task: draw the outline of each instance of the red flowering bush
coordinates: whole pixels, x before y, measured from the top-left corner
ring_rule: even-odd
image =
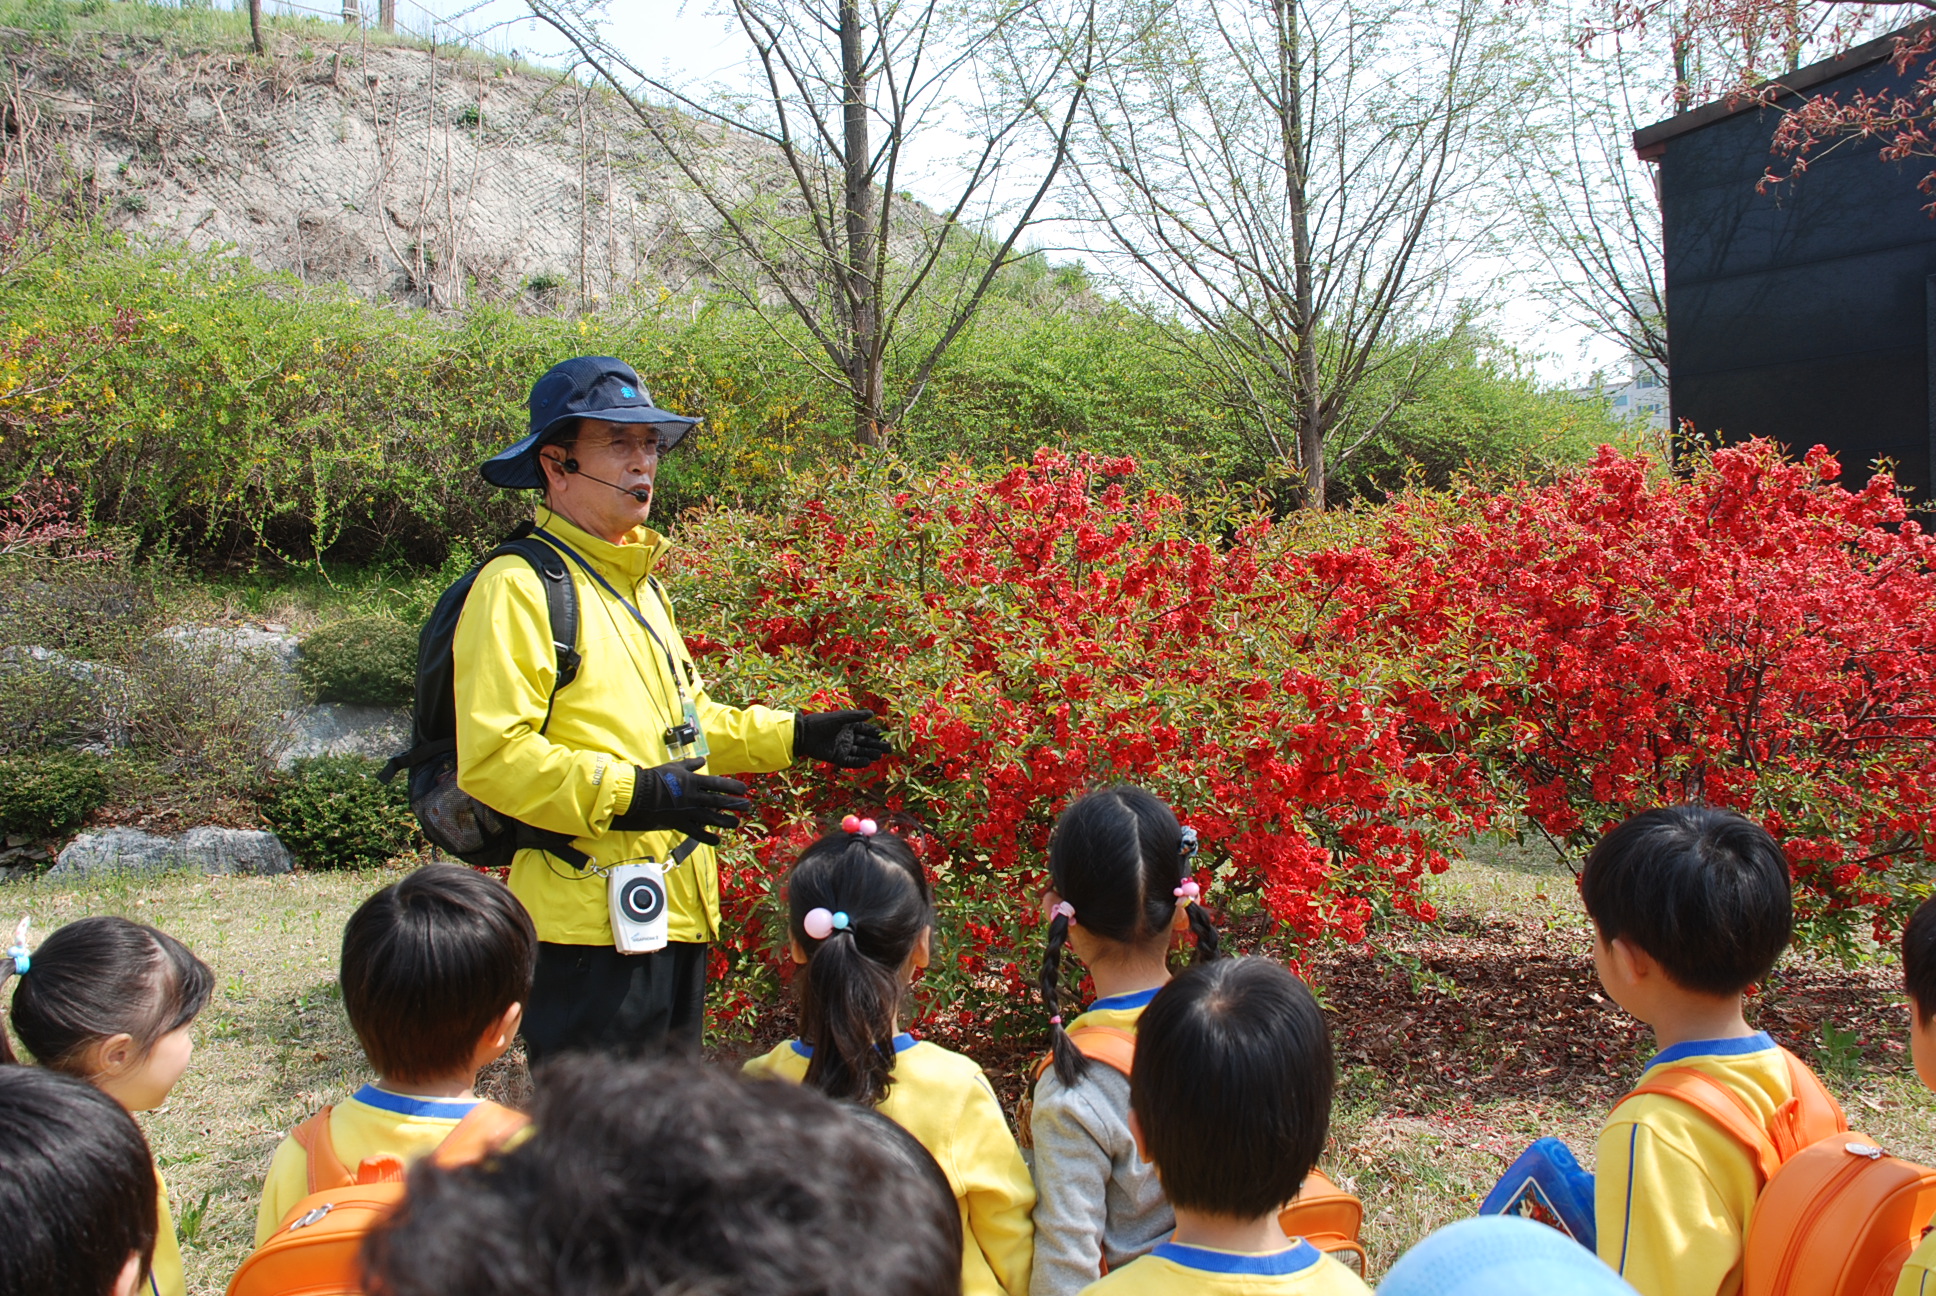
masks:
[[[865,705],[882,714],[903,754],[859,777],[805,766],[765,779],[756,793],[764,836],[750,858],[728,858],[725,893],[732,912],[722,962],[778,950],[782,936],[772,886],[804,841],[851,810],[899,823],[924,853],[941,891],[943,953],[928,976],[934,1011],[984,1016],[1023,1006],[1038,956],[1036,901],[1052,819],[1073,797],[1096,785],[1131,780],[1166,796],[1204,841],[1202,880],[1217,894],[1253,893],[1279,922],[1301,934],[1360,937],[1379,913],[1418,912],[1421,874],[1442,867],[1452,841],[1486,823],[1483,769],[1466,753],[1416,743],[1391,696],[1383,661],[1330,661],[1312,645],[1311,603],[1296,588],[1307,557],[1297,532],[1224,504],[1193,514],[1177,497],[1132,485],[1134,464],[1044,453],[990,483],[959,474],[898,486],[857,475],[813,484],[797,508],[776,520],[721,514],[699,519],[683,534],[682,615],[720,696],[815,707]]]
[[[1321,641],[1341,652],[1436,653],[1467,667],[1456,689],[1436,699],[1442,740],[1480,760],[1499,800],[1571,857],[1631,811],[1692,799],[1738,810],[1767,825],[1792,860],[1803,941],[1846,950],[1867,920],[1885,943],[1928,888],[1928,852],[1936,805],[1936,550],[1884,476],[1853,493],[1838,486],[1836,461],[1819,447],[1797,464],[1764,442],[1718,450],[1683,477],[1650,475],[1647,464],[1605,451],[1586,472],[1545,487],[1399,500],[1375,542],[1312,555],[1307,586],[1329,597]],[[1416,713],[1434,704],[1398,699]]]
[[[863,704],[882,714],[901,752],[860,776],[807,765],[759,780],[754,844],[724,860],[728,931],[717,954],[727,1017],[762,1003],[785,968],[777,881],[803,843],[850,811],[898,823],[929,862],[943,915],[927,999],[935,1017],[1035,1028],[1028,992],[1040,946],[1037,907],[1048,830],[1062,806],[1091,786],[1131,780],[1164,795],[1204,840],[1201,880],[1221,902],[1255,903],[1293,937],[1358,939],[1391,915],[1433,918],[1419,886],[1469,836],[1490,829],[1543,834],[1569,859],[1632,809],[1692,797],[1743,810],[1771,826],[1794,859],[1805,937],[1845,946],[1864,919],[1891,925],[1921,889],[1936,801],[1936,562],[1885,478],[1854,494],[1839,488],[1825,454],[1795,465],[1764,444],[1723,450],[1679,478],[1607,451],[1588,469],[1548,485],[1410,495],[1383,509],[1278,522],[1226,500],[1185,502],[1136,482],[1134,463],[1046,453],[988,482],[959,471],[921,482],[863,471],[796,485],[798,504],[777,517],[717,512],[688,519],[678,574],[682,613],[717,696],[815,708]]]

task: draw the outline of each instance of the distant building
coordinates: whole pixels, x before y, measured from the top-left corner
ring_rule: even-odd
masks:
[[[1633,419],[1644,415],[1649,430],[1663,432],[1670,427],[1668,384],[1652,363],[1633,356],[1629,361],[1629,374],[1619,381],[1597,372],[1593,385],[1576,390],[1573,394],[1584,399],[1605,398],[1616,418]]]
[[[1895,460],[1899,479],[1929,501],[1936,414],[1930,358],[1936,342],[1936,228],[1917,183],[1933,166],[1928,157],[1884,164],[1875,141],[1853,141],[1812,157],[1807,173],[1765,195],[1755,185],[1774,161],[1770,147],[1780,111],[1720,99],[1635,133],[1636,151],[1659,165],[1672,419],[1730,439],[1767,435],[1799,454],[1818,442],[1837,452],[1850,485],[1864,481],[1877,456]],[[1780,79],[1786,106],[1811,93],[1911,95],[1922,62],[1899,74],[1889,59],[1894,43],[1888,36]]]

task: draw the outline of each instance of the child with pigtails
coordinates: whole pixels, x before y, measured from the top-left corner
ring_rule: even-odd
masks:
[[[1088,794],[1066,809],[1055,824],[1049,850],[1049,934],[1039,985],[1051,1018],[1053,1063],[1037,1080],[1030,1118],[1036,1188],[1033,1296],[1070,1296],[1160,1244],[1176,1225],[1154,1168],[1139,1155],[1130,1129],[1130,1076],[1085,1057],[1070,1033],[1095,1027],[1133,1035],[1144,1009],[1170,979],[1168,953],[1179,932],[1191,930],[1199,963],[1219,957],[1218,937],[1191,876],[1196,838],[1161,800],[1140,788],[1119,785]],[[1061,957],[1066,949],[1090,972],[1098,997],[1065,1027],[1060,1003]]]
[[[1029,1291],[1035,1194],[1030,1176],[993,1089],[973,1060],[902,1032],[912,979],[929,962],[933,911],[929,882],[908,843],[870,820],[849,815],[839,831],[814,842],[796,862],[786,884],[793,961],[799,965],[799,1037],[746,1064],[747,1074],[808,1084],[832,1097],[876,1109],[911,1133],[932,1155],[955,1194],[963,1224],[962,1296],[1024,1296]]]

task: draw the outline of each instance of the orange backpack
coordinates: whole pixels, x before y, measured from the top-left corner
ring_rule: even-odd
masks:
[[[1330,1254],[1355,1256],[1357,1272],[1364,1273],[1367,1254],[1360,1240],[1363,1211],[1361,1200],[1341,1189],[1319,1170],[1313,1167],[1290,1204],[1279,1215],[1280,1226],[1288,1237],[1302,1237],[1313,1246]],[[1082,1026],[1068,1032],[1070,1040],[1085,1057],[1129,1076],[1133,1063],[1136,1037],[1133,1031],[1107,1026]],[[1038,1080],[1052,1063],[1052,1056],[1044,1056],[1036,1065],[1030,1081]]]
[[[245,1260],[229,1283],[228,1296],[361,1296],[364,1290],[359,1257],[363,1238],[404,1200],[405,1166],[400,1157],[388,1153],[364,1159],[353,1173],[339,1159],[329,1134],[330,1107],[325,1107],[291,1132],[307,1153],[309,1193],[286,1213],[276,1232]],[[527,1116],[487,1100],[478,1103],[456,1126],[432,1154],[432,1161],[447,1167],[476,1162],[529,1123]]]
[[[1709,1075],[1689,1067],[1669,1068],[1632,1092],[1668,1096],[1695,1108],[1755,1156],[1763,1185],[1747,1225],[1741,1296],[1890,1296],[1902,1266],[1936,1214],[1936,1171],[1888,1155],[1867,1135],[1849,1131],[1844,1114],[1811,1070],[1784,1049],[1794,1095],[1765,1122],[1744,1098]]]

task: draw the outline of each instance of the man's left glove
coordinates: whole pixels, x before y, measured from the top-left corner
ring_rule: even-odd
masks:
[[[868,710],[849,710],[821,713],[795,713],[794,759],[809,757],[846,769],[864,769],[892,751],[891,745],[878,727],[870,723],[874,713]]]

